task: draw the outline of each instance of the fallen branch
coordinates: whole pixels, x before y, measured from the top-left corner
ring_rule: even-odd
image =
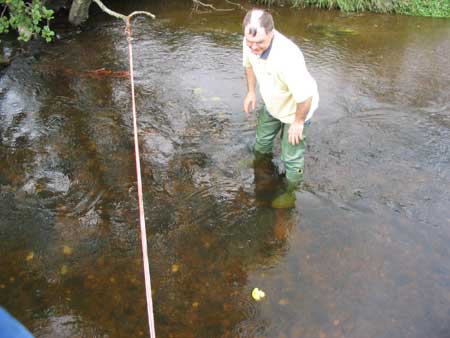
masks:
[[[192,0],[194,4],[194,6],[193,10],[196,11],[198,10],[199,6],[206,7],[211,9],[215,11],[232,11],[235,9],[223,9],[217,8],[210,4],[206,4],[204,3],[199,0]],[[93,0],[95,1],[97,0]]]
[[[130,18],[136,15],[145,15],[149,16],[154,19],[155,19],[155,15],[152,14],[152,13],[144,11],[135,11],[128,15],[129,19]]]
[[[124,15],[111,10],[104,5],[100,0],[93,0],[101,9],[101,10],[110,15],[117,18],[123,20],[126,24],[130,18],[136,15],[146,15],[154,19],[155,15],[149,12],[141,11],[137,11],[133,12],[127,16]]]
[[[241,5],[237,3],[231,2],[233,1],[226,0],[227,3],[237,6],[238,8],[242,10],[247,11],[247,9]]]

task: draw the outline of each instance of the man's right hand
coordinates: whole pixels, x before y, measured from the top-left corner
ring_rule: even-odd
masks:
[[[256,96],[255,92],[248,92],[245,98],[244,103],[244,111],[247,113],[249,113],[255,109],[256,105]]]

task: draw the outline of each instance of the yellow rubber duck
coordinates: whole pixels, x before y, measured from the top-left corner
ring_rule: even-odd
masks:
[[[252,296],[254,300],[259,301],[263,298],[265,297],[265,292],[261,290],[258,288],[254,288],[252,291]]]

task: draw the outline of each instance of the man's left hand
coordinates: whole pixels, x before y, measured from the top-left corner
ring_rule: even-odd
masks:
[[[288,142],[293,145],[296,145],[300,143],[303,138],[303,135],[304,123],[295,122],[290,125],[288,132]]]

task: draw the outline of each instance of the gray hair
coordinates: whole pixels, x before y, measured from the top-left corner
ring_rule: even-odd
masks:
[[[266,34],[271,32],[274,28],[274,23],[273,18],[271,14],[265,10],[261,9],[251,9],[253,10],[248,11],[243,21],[243,26],[244,30],[250,23],[252,15],[254,11],[262,11],[262,15],[259,19],[259,25],[265,29]],[[250,27],[249,30],[249,34],[253,36],[256,36],[257,32],[257,27]]]

